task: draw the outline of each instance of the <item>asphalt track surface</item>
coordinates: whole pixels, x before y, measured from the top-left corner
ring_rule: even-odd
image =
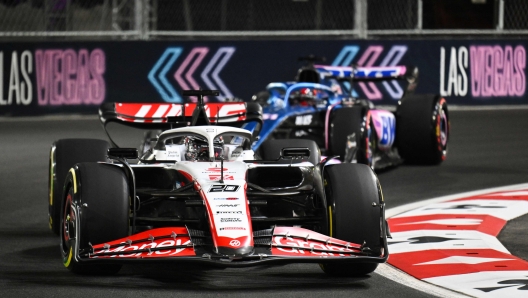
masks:
[[[422,292],[393,281],[375,273],[363,278],[328,278],[316,264],[297,264],[278,267],[258,267],[226,270],[183,267],[175,264],[141,265],[125,265],[118,275],[109,277],[90,277],[73,275],[64,268],[59,257],[58,239],[47,229],[47,191],[49,147],[55,139],[73,137],[106,138],[96,116],[79,120],[22,119],[16,120],[0,119],[0,296],[5,297],[141,297],[302,297],[434,297],[430,294]],[[528,182],[528,109],[468,111],[451,111],[451,129],[448,158],[440,167],[404,166],[378,173],[388,208],[435,197],[474,190]],[[524,231],[528,221],[527,215],[509,223],[498,237],[513,254],[528,261],[528,240]],[[130,146],[137,145],[142,135],[119,129],[122,134],[118,141]]]

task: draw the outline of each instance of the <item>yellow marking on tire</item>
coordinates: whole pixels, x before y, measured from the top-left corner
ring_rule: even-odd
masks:
[[[54,163],[53,156],[53,150],[50,150],[50,190],[49,197],[50,205],[53,206],[53,161]]]
[[[67,269],[70,265],[72,257],[73,252],[72,251],[72,247],[70,247],[69,255],[67,260],[64,264],[64,265]]]
[[[377,184],[379,191],[381,195],[381,201],[384,202],[384,198],[381,185],[379,181],[380,180],[377,180]]]
[[[77,189],[76,176],[74,168],[71,168],[69,172],[72,174],[73,181],[74,193],[75,194],[77,193]]]
[[[332,211],[332,207],[330,206],[328,207],[329,213],[329,231],[330,237],[333,237],[333,226],[332,222],[333,224]]]

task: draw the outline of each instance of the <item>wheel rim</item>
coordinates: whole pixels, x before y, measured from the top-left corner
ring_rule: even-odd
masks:
[[[438,105],[438,112],[436,118],[436,127],[435,132],[437,141],[438,151],[440,155],[441,160],[445,160],[447,153],[447,146],[449,129],[449,125],[448,118],[446,110],[444,106],[445,100],[442,99]]]
[[[439,126],[439,134],[440,144],[441,144],[443,148],[445,148],[447,144],[448,134],[448,123],[447,116],[444,109],[440,109]]]

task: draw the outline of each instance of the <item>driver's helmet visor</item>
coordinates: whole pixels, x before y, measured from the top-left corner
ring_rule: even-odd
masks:
[[[210,159],[209,148],[206,140],[202,138],[192,137],[187,137],[183,140],[186,147],[185,159],[189,161],[196,161],[194,160],[202,161],[206,161]],[[223,142],[221,138],[216,138],[214,141],[213,151],[214,149],[213,156],[214,160],[219,160],[224,157],[223,155],[224,151],[223,146]]]

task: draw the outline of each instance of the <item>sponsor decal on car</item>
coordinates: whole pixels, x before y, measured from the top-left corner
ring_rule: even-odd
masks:
[[[242,219],[238,218],[222,218],[221,217],[220,222],[242,222]]]
[[[297,116],[295,120],[295,125],[310,125],[312,122],[313,115],[300,115],[302,116]]]
[[[126,238],[119,239],[108,243],[98,244],[93,246],[94,253],[90,255],[90,258],[100,258],[104,259],[113,258],[161,258],[169,256],[194,256],[195,254],[191,241],[187,234],[187,228],[158,228],[132,235]],[[147,238],[152,238],[152,240],[144,241]],[[166,239],[170,235],[172,239]],[[103,255],[106,253],[111,253],[108,255]]]
[[[231,197],[227,198],[213,198],[213,200],[238,200],[239,198],[234,197]]]
[[[244,227],[223,227],[218,230],[246,230],[246,228]]]
[[[218,181],[222,178],[221,175],[217,174],[211,175],[210,173],[209,178],[212,181]],[[234,176],[232,175],[224,175],[223,180],[234,180]]]
[[[273,255],[306,255],[329,256],[350,256],[354,251],[348,248],[344,247],[340,247],[329,244],[325,244],[318,242],[314,241],[299,239],[289,238],[281,236],[274,236],[273,241],[274,246],[272,249]],[[318,250],[325,250],[336,251],[334,252],[328,252],[316,251]]]
[[[192,251],[192,248],[171,248],[166,250],[148,251],[149,249],[178,246],[185,245],[189,245],[191,242],[188,240],[182,243],[181,238],[176,240],[166,240],[159,242],[154,242],[148,243],[141,245],[124,245],[111,249],[102,250],[96,252],[94,258],[99,258],[103,257],[108,258],[125,258],[152,257],[160,257],[163,255],[171,256],[178,255],[185,250]],[[121,254],[108,256],[97,256],[98,253],[107,253],[110,252],[121,252]],[[147,250],[146,252],[142,252],[134,253],[134,252],[139,250]],[[194,252],[191,253],[187,252],[183,255],[194,255]]]
[[[221,172],[223,170],[224,172],[229,170],[226,168],[208,168],[206,169],[205,170],[205,171],[214,172]]]

